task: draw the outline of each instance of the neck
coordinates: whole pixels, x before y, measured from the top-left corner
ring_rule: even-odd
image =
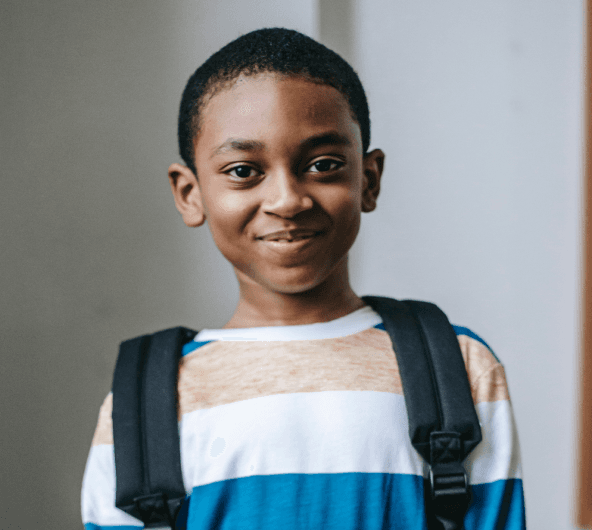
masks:
[[[364,302],[356,295],[350,286],[346,259],[344,264],[331,274],[325,281],[311,289],[300,293],[286,293],[263,286],[237,273],[240,289],[240,299],[234,314],[224,328],[239,328],[307,324],[330,321],[348,314],[364,306]]]

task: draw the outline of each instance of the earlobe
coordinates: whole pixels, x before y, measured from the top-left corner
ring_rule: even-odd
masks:
[[[362,212],[372,212],[376,207],[376,203],[380,190],[380,183],[384,165],[385,156],[381,149],[376,149],[364,155],[363,161],[364,183],[364,188],[362,191]]]
[[[174,162],[168,169],[168,176],[176,206],[187,226],[194,227],[201,226],[206,220],[205,214],[201,197],[201,193],[197,179],[193,172],[188,167]]]

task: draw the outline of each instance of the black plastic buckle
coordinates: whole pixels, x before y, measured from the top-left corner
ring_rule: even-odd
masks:
[[[470,489],[466,473],[461,464],[457,463],[451,463],[438,465],[430,469],[430,489],[431,503],[436,513],[448,517],[457,517],[461,521],[463,519],[471,499]]]
[[[134,504],[141,520],[145,523],[145,527],[158,526],[164,523],[174,528],[174,517],[169,508],[166,495],[162,492],[143,496],[134,498]]]

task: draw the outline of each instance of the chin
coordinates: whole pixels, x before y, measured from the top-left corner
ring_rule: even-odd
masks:
[[[282,294],[302,294],[310,291],[314,289],[318,285],[314,284],[311,285],[307,284],[305,285],[284,285],[272,286],[273,291]]]
[[[278,293],[285,294],[302,294],[314,290],[323,284],[327,278],[325,277],[319,277],[319,274],[315,274],[312,278],[309,276],[305,277],[287,278],[282,278],[282,280],[274,282],[273,280],[267,279],[263,283],[267,288]]]
[[[338,266],[326,266],[318,267],[313,266],[303,267],[288,267],[278,270],[258,270],[246,267],[239,269],[235,266],[235,271],[240,282],[242,281],[253,286],[257,285],[261,288],[271,293],[284,294],[303,294],[323,287],[335,273]]]

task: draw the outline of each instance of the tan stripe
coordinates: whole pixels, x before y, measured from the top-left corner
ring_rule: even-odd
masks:
[[[111,415],[112,411],[113,397],[110,392],[104,401],[100,409],[98,422],[97,425],[92,442],[92,446],[99,445],[113,445],[112,423],[112,419]]]
[[[381,330],[370,329],[347,337],[332,339],[280,342],[247,341],[243,342],[219,341],[205,345],[183,359],[179,377],[180,409],[182,414],[197,410],[268,395],[292,393],[343,390],[366,390],[403,394],[396,361],[392,352],[388,335]]]
[[[397,363],[388,334],[384,331],[373,328],[344,338],[285,342],[243,341],[219,341],[206,344],[182,359],[179,374],[179,417],[193,411],[263,396],[302,392],[339,391],[372,391],[403,394]],[[458,336],[459,342],[469,377],[473,398],[476,403],[509,399],[504,371],[491,352],[478,341],[466,336]],[[92,444],[113,444],[111,413],[112,409],[112,394],[108,394],[101,408],[98,423]]]
[[[504,369],[501,364],[497,364],[472,383],[471,388],[474,403],[487,402],[491,402],[503,400],[509,400],[509,396]]]
[[[485,402],[490,402],[509,399],[504,369],[489,349],[480,342],[465,335],[459,335],[458,338],[461,349],[469,377],[474,403]]]
[[[247,341],[243,342],[220,341],[207,344],[184,358],[180,371],[179,389],[181,414],[247,399],[276,394],[338,390],[378,391],[402,394],[402,388],[396,360],[388,334],[384,331],[373,328],[356,334],[338,339],[280,342]],[[509,399],[503,369],[489,350],[479,342],[466,336],[458,336],[469,377],[475,402]]]

